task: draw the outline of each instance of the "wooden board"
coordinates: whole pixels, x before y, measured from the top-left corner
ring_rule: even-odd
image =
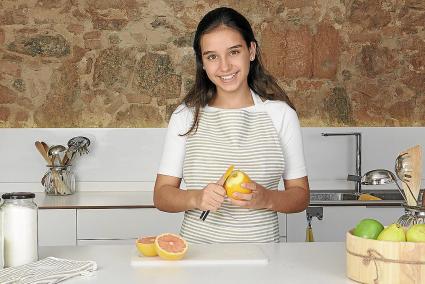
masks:
[[[179,266],[195,266],[240,265],[268,265],[268,259],[260,247],[254,244],[190,244],[188,251],[184,258],[178,261],[171,261],[163,260],[157,256],[155,257],[148,257],[140,256],[135,248],[131,257],[131,266],[148,267]]]
[[[411,177],[407,183],[415,198],[419,201],[419,195],[421,186],[422,164],[422,151],[420,145],[416,145],[399,154],[408,154],[404,156],[409,160],[411,167],[412,172],[407,173],[411,175]],[[402,182],[402,185],[407,197],[407,203],[410,205],[417,205],[416,202],[409,192],[406,183]]]

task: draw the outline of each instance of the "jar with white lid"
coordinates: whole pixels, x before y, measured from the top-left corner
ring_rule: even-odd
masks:
[[[38,229],[37,222],[38,208],[34,201],[35,194],[27,192],[14,192],[2,194],[3,202],[0,208],[3,222],[4,260],[4,267],[13,267],[29,263],[38,260]]]

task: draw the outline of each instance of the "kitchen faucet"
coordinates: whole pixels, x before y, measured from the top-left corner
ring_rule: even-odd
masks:
[[[359,132],[351,132],[349,133],[322,133],[322,136],[355,136],[356,138],[356,173],[357,174],[353,175],[348,174],[347,179],[348,181],[352,181],[356,182],[355,186],[355,190],[357,194],[361,194],[361,160],[362,162],[361,155],[361,133]]]

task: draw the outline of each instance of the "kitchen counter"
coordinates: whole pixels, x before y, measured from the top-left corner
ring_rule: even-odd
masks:
[[[40,259],[51,256],[76,260],[93,260],[97,262],[98,270],[91,276],[79,276],[66,281],[67,284],[78,284],[95,283],[110,284],[123,283],[127,284],[138,283],[183,283],[187,284],[196,283],[242,283],[246,284],[271,283],[356,283],[345,277],[345,243],[291,243],[263,244],[259,245],[269,260],[268,265],[254,265],[250,266],[236,265],[194,266],[140,267],[134,267],[130,265],[130,259],[135,250],[135,246],[89,246],[67,247],[40,247]]]
[[[81,209],[120,208],[154,208],[153,203],[153,191],[85,191],[83,192],[78,192],[72,195],[62,196],[51,196],[47,195],[43,192],[38,192],[37,191],[35,201],[40,209]],[[354,200],[316,200],[312,199],[309,206],[394,206],[399,206],[403,203],[401,200],[362,201]],[[312,195],[323,191],[311,191]]]
[[[72,195],[60,196],[55,196],[47,195],[43,192],[38,192],[36,193],[35,201],[39,208],[40,209],[80,209],[89,208],[93,209],[108,208],[154,208],[153,203],[153,191],[118,191],[114,192],[108,191],[88,191],[86,192],[78,192]]]

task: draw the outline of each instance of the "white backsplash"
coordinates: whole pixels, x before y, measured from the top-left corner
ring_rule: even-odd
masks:
[[[93,142],[90,146],[90,154],[75,159],[73,169],[77,178],[77,190],[84,191],[131,191],[135,190],[152,191],[157,170],[162,153],[163,140],[166,132],[165,128],[112,129],[104,128],[59,128],[55,129],[41,128],[27,128],[25,129],[0,129],[0,192],[23,191],[44,191],[40,181],[47,169],[43,159],[34,146],[35,140],[44,141],[50,145],[59,144],[65,145],[70,138],[81,135],[89,138]],[[372,169],[382,168],[394,170],[394,161],[399,152],[419,143],[425,151],[425,127],[396,128],[302,128],[305,154],[311,189],[354,189],[354,183],[346,181],[347,174],[355,174],[355,138],[351,136],[323,137],[321,132],[362,132],[362,173]],[[395,184],[381,187],[395,188]]]

